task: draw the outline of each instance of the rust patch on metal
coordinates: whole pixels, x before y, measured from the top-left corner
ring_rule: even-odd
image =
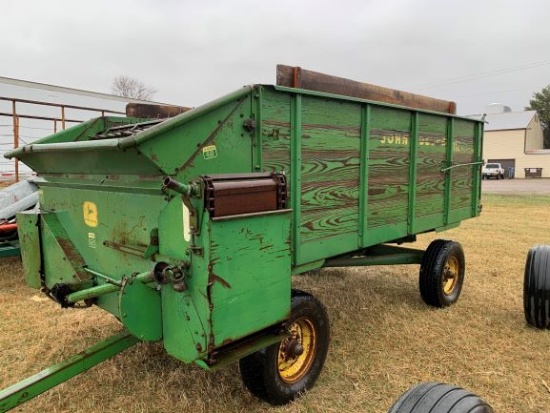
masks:
[[[185,112],[186,112],[192,109],[188,107],[168,105],[142,104],[144,103],[129,103],[126,107],[126,116],[130,117],[155,119],[160,118],[160,119],[165,118],[173,117]]]
[[[456,113],[456,104],[452,102],[388,88],[312,71],[299,68],[282,65],[277,65],[277,85],[348,96],[417,108],[436,111],[446,113]]]
[[[217,282],[221,284],[224,288],[230,289],[231,287],[231,285],[224,279],[213,273],[210,273],[209,280],[209,284],[212,283]]]
[[[86,265],[86,264],[83,258],[70,240],[59,238],[57,238],[58,244],[69,261],[73,267],[79,281],[90,280],[90,275],[81,269]]]
[[[254,213],[272,211],[286,208],[287,198],[287,188],[286,177],[281,174],[270,174],[260,173],[258,174],[226,175],[214,175],[202,177],[206,187],[205,206],[212,217],[217,218],[221,217]]]
[[[57,241],[64,253],[71,262],[72,263],[76,263],[82,265],[86,264],[85,263],[79,252],[75,248],[71,241],[64,239],[58,238]]]
[[[140,257],[143,257],[148,246],[140,245],[132,246],[124,244],[120,244],[112,241],[107,240],[102,243],[105,247],[111,248],[118,251],[122,253],[128,254]]]

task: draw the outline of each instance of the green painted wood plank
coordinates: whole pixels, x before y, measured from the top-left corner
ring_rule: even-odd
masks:
[[[293,263],[296,265],[303,263],[301,259],[301,190],[302,176],[301,172],[302,158],[302,149],[301,145],[302,139],[302,102],[301,95],[296,94],[291,101],[290,110],[291,108],[291,148],[290,203],[292,207],[292,212],[291,245]]]

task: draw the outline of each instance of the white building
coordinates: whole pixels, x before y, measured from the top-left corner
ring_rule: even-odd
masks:
[[[508,174],[508,168],[514,168],[516,178],[522,178],[540,175],[542,177],[550,178],[550,149],[543,149],[543,133],[538,114],[534,111],[513,112],[508,106],[493,104],[486,107],[483,158],[486,162],[498,162],[502,164]],[[474,116],[480,119],[480,114]]]
[[[114,95],[51,85],[3,77],[0,77],[0,177],[7,179],[12,179],[15,172],[15,161],[4,159],[3,154],[15,147],[14,141],[18,139],[18,146],[31,143],[41,138],[80,122],[104,115],[124,116],[126,104],[130,102],[144,102],[136,99],[119,97]],[[25,165],[18,165],[23,176],[31,171]]]

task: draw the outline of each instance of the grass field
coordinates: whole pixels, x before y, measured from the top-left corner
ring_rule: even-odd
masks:
[[[522,306],[523,274],[527,250],[536,243],[550,243],[550,196],[486,195],[483,200],[483,212],[480,218],[463,222],[459,228],[440,234],[422,235],[415,246],[424,248],[435,238],[453,239],[462,243],[466,256],[466,278],[461,297],[456,305],[443,310],[430,309],[421,302],[417,286],[418,266],[373,267],[325,270],[316,275],[295,277],[295,285],[313,293],[325,303],[331,319],[332,340],[326,365],[314,389],[299,400],[285,407],[273,408],[255,399],[242,387],[237,365],[212,373],[206,373],[194,365],[185,365],[167,356],[160,344],[140,344],[24,405],[17,411],[26,412],[379,412],[385,412],[396,398],[411,385],[423,381],[442,381],[460,385],[482,396],[500,413],[550,412],[550,332],[536,330],[525,325]],[[0,263],[0,388],[5,387],[79,351],[119,330],[120,326],[113,317],[97,309],[64,310],[24,285],[20,260],[4,258]]]

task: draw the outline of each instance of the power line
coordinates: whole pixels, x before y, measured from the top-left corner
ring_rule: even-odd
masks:
[[[505,68],[486,72],[482,72],[448,79],[432,82],[417,86],[416,88],[425,89],[431,89],[438,88],[443,86],[476,80],[484,78],[496,76],[504,74],[536,68],[550,65],[550,60],[546,60],[544,61],[534,62],[526,64]]]
[[[512,92],[525,91],[529,90],[530,91],[537,91],[543,88],[545,86],[540,86],[542,87],[525,88],[517,89],[511,89],[493,92],[482,93],[463,95],[458,96],[454,96],[455,99],[462,98],[472,97],[483,96],[487,96],[491,95],[507,93]]]

